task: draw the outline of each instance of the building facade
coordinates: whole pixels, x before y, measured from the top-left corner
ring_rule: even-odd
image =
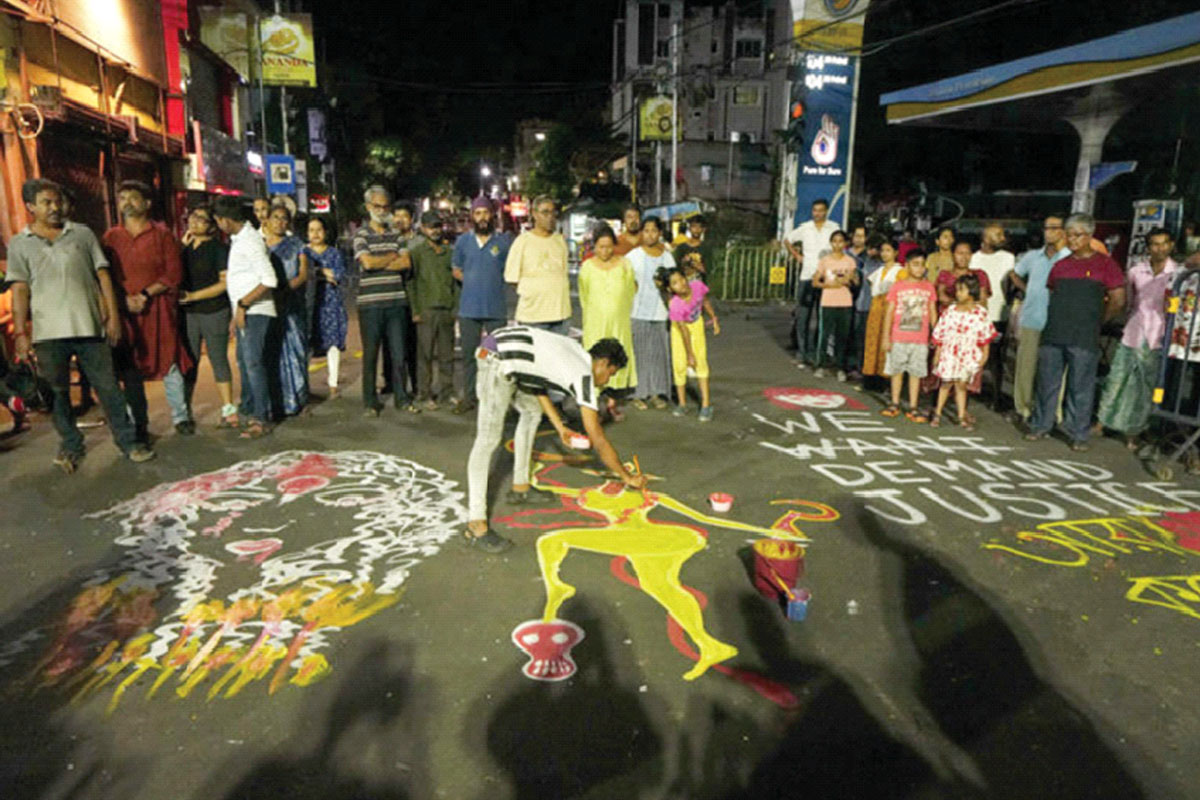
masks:
[[[773,165],[779,141],[778,132],[785,127],[788,95],[787,74],[791,9],[787,0],[767,0],[751,13],[731,2],[625,0],[621,16],[614,22],[613,81],[610,118],[615,134],[639,135],[639,109],[645,99],[677,94],[680,138],[677,149],[677,169],[672,176],[668,157],[662,158],[662,202],[670,199],[670,181],[674,179],[678,198],[691,197],[766,212],[771,208],[775,185]],[[630,155],[613,167],[631,181],[640,177],[639,198],[644,205],[654,202],[657,144],[642,142],[630,148]],[[636,169],[630,164],[630,156],[636,157]],[[670,141],[664,143],[663,152],[669,151]]]

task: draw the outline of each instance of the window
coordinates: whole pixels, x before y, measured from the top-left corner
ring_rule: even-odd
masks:
[[[735,87],[732,101],[734,105],[758,105],[760,98],[759,87]]]
[[[643,4],[638,7],[637,38],[637,64],[642,65],[652,65],[654,61],[655,45],[655,10],[653,5]]]
[[[657,58],[668,58],[671,56],[670,47],[670,41],[665,39],[657,42],[656,52]]]
[[[761,59],[763,50],[763,44],[762,40],[756,39],[738,39],[735,44],[735,57],[739,59]]]
[[[671,7],[669,3],[658,3],[658,16],[661,18],[669,18],[671,15]]]

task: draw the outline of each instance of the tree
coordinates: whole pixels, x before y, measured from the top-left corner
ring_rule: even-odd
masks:
[[[576,135],[572,128],[561,124],[556,124],[547,132],[545,141],[534,151],[534,164],[530,171],[528,181],[528,193],[533,196],[548,195],[561,204],[567,202],[573,197],[577,182],[571,168],[571,163],[576,144]]]

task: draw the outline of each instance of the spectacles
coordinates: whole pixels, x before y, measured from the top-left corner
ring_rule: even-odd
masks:
[[[1066,235],[1068,239],[1069,238],[1089,238],[1090,234],[1085,231],[1067,231]]]
[[[1063,229],[1063,225],[1046,225],[1042,230],[1059,230]]]
[[[366,203],[367,207],[376,209],[385,210],[389,207],[387,204],[373,203]]]

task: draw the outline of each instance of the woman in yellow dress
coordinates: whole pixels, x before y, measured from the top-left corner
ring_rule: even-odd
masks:
[[[608,410],[618,422],[622,417],[616,401],[636,384],[636,369],[632,337],[631,313],[636,286],[632,266],[626,258],[615,254],[616,235],[611,229],[605,226],[598,229],[594,237],[594,255],[583,263],[578,274],[578,286],[583,324],[583,348],[588,349],[596,342],[605,338],[615,338],[622,344],[628,356],[628,364],[612,377],[606,387],[608,395]]]

